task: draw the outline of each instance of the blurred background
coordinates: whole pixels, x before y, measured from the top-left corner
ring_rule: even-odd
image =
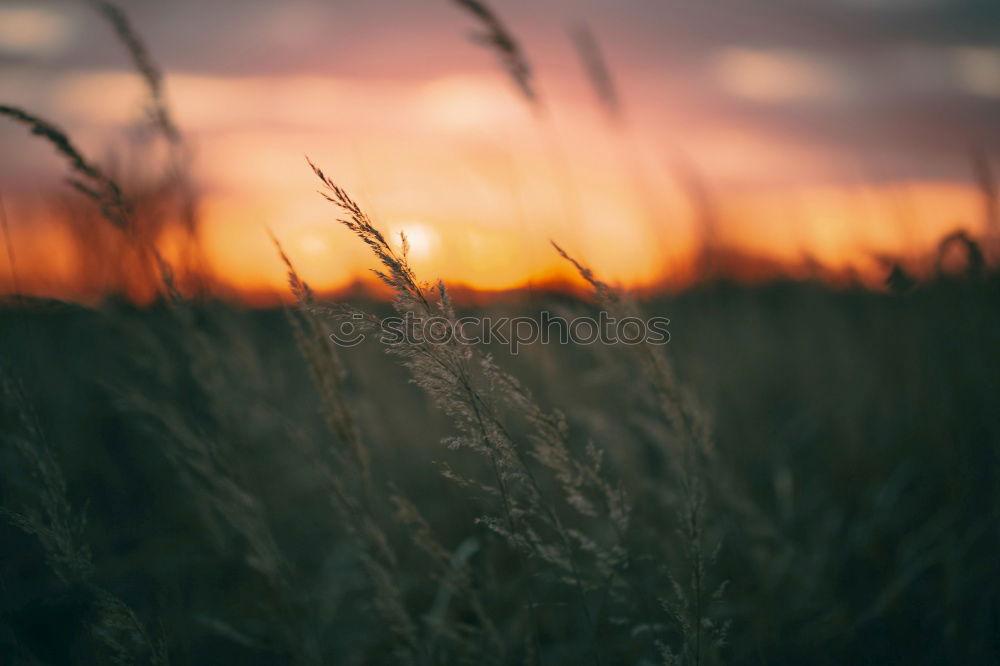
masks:
[[[130,3],[126,8],[166,78],[166,98],[187,141],[197,196],[198,274],[221,292],[253,302],[273,302],[283,290],[284,273],[265,230],[274,230],[305,277],[321,290],[341,289],[365,277],[368,259],[336,224],[330,207],[317,195],[305,154],[359,199],[386,230],[408,232],[417,269],[478,290],[500,290],[572,278],[545,242],[555,237],[612,280],[631,287],[681,286],[702,275],[705,246],[716,248],[715,266],[744,279],[822,273],[827,280],[881,284],[888,255],[902,261],[933,250],[943,235],[961,227],[975,236],[995,227],[995,212],[982,192],[1000,136],[1000,7],[985,0],[810,0],[798,2],[507,1],[497,8],[534,68],[539,108],[527,104],[489,50],[469,39],[476,27],[468,14],[447,2],[202,2],[179,0],[168,3]],[[162,150],[143,128],[146,92],[113,31],[86,2],[0,1],[0,89],[3,102],[34,111],[64,128],[87,154],[110,165],[124,182],[141,180]],[[9,228],[7,239],[20,259],[19,288],[28,293],[87,301],[121,290],[142,301],[151,294],[133,275],[93,259],[95,242],[81,240],[79,207],[61,182],[63,170],[52,151],[9,122],[0,124],[0,187]],[[160,210],[153,235],[165,257],[176,259],[181,244],[177,212]],[[586,60],[596,51],[610,78],[602,100],[596,93]],[[11,272],[2,270],[0,290],[13,291]]]

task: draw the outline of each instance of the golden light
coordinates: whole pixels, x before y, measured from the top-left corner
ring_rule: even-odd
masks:
[[[447,58],[435,69],[406,62],[376,75],[352,75],[318,65],[291,72],[213,69],[165,72],[168,104],[192,145],[201,224],[199,234],[205,273],[230,293],[283,293],[287,277],[266,230],[273,231],[304,278],[318,290],[335,290],[369,278],[373,257],[337,221],[339,212],[315,193],[319,186],[305,161],[306,154],[351,195],[396,245],[403,230],[420,276],[487,290],[518,288],[548,280],[573,280],[573,271],[552,251],[547,239],[554,239],[609,281],[633,288],[690,280],[705,231],[698,205],[670,162],[678,151],[690,155],[709,182],[715,210],[714,239],[737,252],[794,264],[806,256],[833,266],[866,266],[874,253],[927,252],[941,235],[960,225],[975,230],[982,219],[982,202],[974,187],[946,180],[907,181],[901,175],[891,184],[842,185],[866,158],[845,148],[818,145],[814,135],[727,116],[726,104],[833,105],[864,91],[845,63],[805,47],[733,47],[706,54],[709,69],[696,72],[715,100],[679,122],[670,114],[687,104],[681,76],[635,67],[620,72],[630,81],[628,126],[610,128],[577,69],[545,86],[548,115],[543,118],[511,90],[486,57],[479,66]],[[5,101],[36,110],[66,130],[94,160],[133,155],[126,130],[144,119],[145,93],[141,79],[130,69],[70,68],[39,73],[39,68],[16,62],[0,67]],[[17,254],[25,256],[21,284],[73,299],[86,281],[71,274],[79,251],[59,225],[53,199],[19,183],[4,186]],[[993,48],[920,46],[911,53],[898,46],[884,63],[893,73],[927,82],[925,60],[950,72],[949,89],[982,96],[1000,97],[1000,50]],[[20,5],[0,9],[0,52],[39,52],[69,45],[72,23],[48,11]],[[0,167],[15,176],[27,161],[56,188],[61,166],[49,149],[15,127],[0,127],[12,158]],[[292,12],[269,35],[281,43],[308,32],[313,9]],[[139,153],[147,173],[160,173],[163,154]],[[555,65],[555,47],[538,47],[540,70]],[[0,290],[9,291],[12,281],[0,255]],[[956,160],[944,166],[954,175],[962,167]],[[59,252],[39,252],[48,243]]]
[[[451,76],[434,80],[423,87],[418,104],[425,121],[442,130],[450,132],[476,130],[494,132],[499,123],[505,123],[518,112],[516,100],[502,88],[498,87],[492,78],[463,76]]]
[[[325,239],[320,236],[315,234],[308,233],[301,236],[299,240],[299,246],[303,252],[315,255],[319,255],[328,252],[329,248]]]
[[[429,226],[421,222],[415,221],[401,223],[391,226],[391,235],[396,244],[401,247],[403,234],[409,247],[409,257],[418,260],[430,257],[440,242],[437,232]]]

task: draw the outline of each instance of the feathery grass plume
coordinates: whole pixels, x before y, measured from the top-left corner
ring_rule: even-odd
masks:
[[[145,44],[126,14],[117,4],[103,0],[90,0],[91,4],[102,14],[112,27],[120,40],[126,47],[134,64],[149,92],[149,104],[147,111],[151,121],[171,143],[179,144],[183,138],[173,118],[166,101],[162,72],[151,56]]]
[[[657,397],[657,404],[671,432],[671,454],[668,458],[679,493],[676,508],[687,576],[683,585],[668,571],[673,596],[661,598],[661,605],[679,631],[681,640],[677,652],[662,641],[660,648],[665,664],[672,666],[703,663],[709,650],[724,645],[729,623],[716,621],[708,609],[711,603],[720,599],[726,583],[712,590],[707,583],[708,569],[716,560],[717,548],[711,551],[706,549],[708,475],[715,462],[715,452],[709,425],[703,411],[696,405],[692,396],[681,384],[663,351],[645,341],[636,346],[643,370]],[[618,291],[596,277],[592,270],[575,259],[552,240],[552,245],[560,256],[571,264],[594,291],[598,303],[618,318],[637,316],[636,309]]]
[[[418,631],[406,605],[404,593],[395,580],[398,559],[385,533],[374,514],[370,457],[361,439],[356,420],[343,394],[343,383],[346,371],[328,336],[323,331],[317,319],[319,308],[312,289],[299,275],[277,238],[270,235],[287,270],[289,286],[298,303],[297,313],[286,309],[286,315],[315,385],[320,392],[328,428],[348,449],[349,457],[333,450],[335,466],[331,466],[321,458],[313,462],[320,466],[331,490],[332,504],[355,543],[358,558],[373,588],[373,602],[377,611],[388,624],[397,641],[395,656],[403,663],[416,663],[426,661],[426,648],[418,639]],[[362,481],[363,488],[361,501],[350,489],[352,481]],[[361,224],[371,224],[355,204],[354,212]],[[376,243],[375,247],[391,251],[387,243]]]
[[[95,9],[106,19],[128,52],[134,66],[146,88],[148,96],[146,111],[150,124],[166,139],[169,150],[166,181],[177,193],[180,219],[187,236],[184,261],[185,268],[189,271],[202,260],[198,239],[199,218],[198,211],[198,195],[190,176],[192,153],[167,103],[163,72],[152,57],[141,36],[132,24],[124,10],[116,4],[105,0],[89,0]]]
[[[332,342],[318,321],[314,309],[317,305],[314,293],[307,283],[302,280],[277,238],[269,231],[272,240],[286,268],[290,290],[296,299],[298,306],[294,311],[286,307],[285,312],[300,351],[307,364],[313,382],[321,396],[324,417],[331,432],[353,457],[354,464],[367,493],[371,491],[371,463],[367,449],[362,441],[359,428],[344,394],[343,383],[346,378],[346,370]],[[337,451],[338,463],[343,464],[343,457]]]
[[[620,544],[608,544],[568,525],[560,513],[560,502],[571,508],[576,519],[592,520],[615,535],[627,530],[628,511],[621,492],[602,476],[600,456],[594,446],[585,460],[572,453],[568,444],[568,430],[561,414],[540,409],[529,391],[496,364],[491,356],[452,340],[442,344],[429,340],[417,326],[410,338],[389,345],[388,351],[400,358],[418,384],[451,419],[459,432],[445,441],[451,449],[466,449],[481,455],[492,471],[494,483],[491,494],[500,501],[500,515],[484,515],[479,522],[506,540],[518,552],[543,566],[560,582],[578,594],[578,607],[593,637],[598,630],[591,609],[591,593],[602,592],[622,560]],[[426,320],[433,317],[454,331],[458,321],[447,290],[440,281],[435,286],[421,284],[410,267],[404,250],[398,253],[345,191],[330,180],[317,166],[311,167],[327,188],[323,195],[347,214],[339,221],[371,248],[383,267],[373,272],[395,292],[394,307],[401,314],[411,313]],[[526,445],[513,436],[505,414],[521,414],[529,427]],[[599,661],[597,645],[591,645],[587,649],[594,661]],[[480,483],[462,478],[464,484],[480,487]],[[593,566],[584,569],[582,559],[587,559]],[[550,495],[550,485],[557,489],[556,498]]]
[[[474,35],[476,41],[497,53],[503,67],[531,107],[538,122],[536,126],[540,134],[540,139],[546,147],[545,154],[549,163],[554,183],[559,193],[564,225],[569,230],[580,217],[580,192],[573,178],[571,165],[560,145],[556,130],[549,108],[535,82],[531,65],[513,34],[486,3],[479,0],[453,0],[459,5],[474,15],[483,28],[482,32]]]
[[[343,382],[346,377],[346,371],[331,341],[321,328],[317,318],[318,305],[312,290],[300,276],[278,240],[271,234],[272,239],[287,270],[289,286],[298,303],[295,311],[286,308],[285,312],[300,351],[307,365],[314,384],[320,392],[324,416],[329,430],[348,450],[346,456],[336,449],[332,451],[335,465],[331,467],[322,459],[315,461],[321,468],[330,488],[333,505],[356,546],[358,558],[374,590],[373,603],[377,610],[398,640],[395,656],[405,664],[423,661],[427,649],[419,642],[417,627],[406,606],[405,596],[395,580],[398,559],[384,531],[374,515],[370,457],[360,435],[356,420],[343,393]],[[350,490],[353,481],[362,482],[362,500]]]
[[[473,34],[473,40],[496,53],[504,69],[524,97],[533,107],[538,108],[540,100],[534,86],[532,69],[517,40],[490,7],[480,0],[453,0],[460,6],[472,14],[481,25],[483,31]]]
[[[344,437],[352,455],[348,458],[335,452],[338,464],[336,469],[322,463],[325,476],[329,482],[333,504],[356,543],[359,560],[373,588],[375,608],[387,623],[397,640],[396,657],[404,663],[416,663],[424,660],[425,648],[418,639],[418,630],[407,609],[403,593],[394,579],[393,573],[397,566],[397,558],[378,522],[372,514],[369,457],[360,440],[354,420],[341,393],[344,370],[329,339],[320,329],[314,315],[323,310],[317,304],[311,288],[301,278],[276,239],[272,237],[288,272],[289,285],[304,318],[289,317],[293,332],[309,366],[314,381],[323,393],[328,424],[338,437]],[[360,208],[343,191],[330,183],[318,168],[309,162],[314,171],[331,189],[333,196],[326,195],[331,201],[341,200],[350,206],[351,224],[360,232],[365,234],[370,247],[383,258],[385,264],[393,267],[389,274],[376,271],[382,281],[392,285],[397,280],[416,288],[415,278],[397,258],[393,249]],[[364,479],[368,498],[362,504],[349,489],[351,477]]]
[[[65,476],[48,442],[44,431],[21,386],[4,368],[0,368],[0,417],[10,425],[2,438],[13,445],[26,467],[26,475],[33,482],[34,506],[28,505],[19,510],[0,508],[0,513],[15,526],[38,539],[49,566],[64,585],[85,591],[90,603],[87,631],[101,647],[104,657],[117,664],[149,664],[153,666],[165,666],[169,661],[164,641],[151,636],[139,618],[123,601],[94,582],[95,568],[91,552],[84,536],[86,516],[74,508],[68,496]]]
[[[529,469],[502,426],[493,404],[477,392],[470,369],[470,361],[476,362],[479,370],[499,388],[507,400],[525,414],[535,427],[538,436],[532,453],[540,462],[559,474],[567,496],[573,498],[570,503],[583,512],[589,505],[576,495],[578,487],[584,484],[585,471],[567,468],[571,458],[566,445],[566,426],[561,414],[545,412],[535,404],[530,394],[516,379],[500,370],[489,355],[478,356],[471,348],[457,348],[441,345],[439,351],[427,340],[417,340],[418,350],[394,349],[410,358],[423,360],[434,356],[433,351],[440,352],[439,358],[435,358],[428,377],[415,379],[418,384],[426,380],[429,393],[451,392],[443,384],[454,381],[464,397],[461,403],[445,405],[446,409],[455,409],[464,421],[482,425],[487,446],[494,447],[498,465],[524,468],[511,477],[516,479]],[[396,307],[402,312],[413,311],[426,316],[438,315],[453,323],[456,318],[447,290],[440,281],[435,287],[420,285],[407,260],[405,236],[402,253],[398,253],[345,191],[328,179],[318,167],[312,165],[316,174],[330,191],[325,197],[348,213],[348,217],[340,221],[370,247],[386,270],[373,269],[374,273],[396,292]]]
[[[71,170],[80,177],[69,179],[71,185],[96,202],[100,207],[106,219],[117,228],[124,231],[128,231],[128,207],[120,187],[99,168],[85,158],[61,129],[49,122],[20,108],[0,104],[0,114],[5,116],[28,127],[32,134],[40,137],[52,145],[61,156],[66,159]]]
[[[614,123],[619,123],[623,121],[623,109],[614,80],[596,38],[586,23],[581,21],[570,30],[570,37],[597,98],[609,120]]]
[[[69,178],[69,184],[99,205],[105,219],[134,243],[138,251],[151,258],[168,299],[176,302],[182,298],[176,286],[173,270],[151,241],[140,236],[131,219],[131,210],[120,186],[91,161],[85,158],[63,131],[52,123],[17,107],[0,105],[0,114],[27,126],[32,133],[46,141],[68,162],[71,171],[76,173],[79,178]]]

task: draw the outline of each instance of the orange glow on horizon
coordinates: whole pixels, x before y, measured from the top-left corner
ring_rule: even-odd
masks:
[[[256,304],[286,299],[286,274],[267,231],[276,235],[304,278],[319,292],[336,292],[360,283],[371,287],[372,256],[336,220],[339,212],[315,193],[318,185],[302,157],[307,154],[352,194],[388,235],[408,234],[413,265],[421,277],[486,292],[582,283],[548,244],[552,238],[610,282],[639,290],[687,285],[697,278],[705,230],[701,212],[667,158],[681,145],[656,119],[639,116],[627,126],[610,130],[599,109],[572,98],[553,105],[551,120],[540,120],[491,73],[472,72],[433,78],[365,81],[323,76],[243,77],[173,74],[168,81],[179,122],[188,131],[196,158],[193,178],[200,191],[200,278],[222,293]],[[982,230],[982,195],[972,186],[933,180],[839,186],[836,176],[850,161],[838,154],[819,153],[788,137],[752,132],[707,114],[682,144],[713,180],[711,241],[722,251],[722,268],[742,280],[801,274],[803,264],[819,264],[832,274],[853,273],[873,285],[883,278],[877,256],[913,257],[932,249],[941,236],[961,226],[976,234]],[[1,129],[29,172],[46,174],[36,186],[4,189],[19,288],[23,293],[92,302],[109,291],[123,291],[140,300],[150,297],[137,276],[97,270],[84,254],[90,251],[62,226],[88,204],[54,210],[45,191],[57,191],[62,166],[46,147],[16,127]],[[98,154],[142,106],[142,85],[128,72],[91,71],[60,74],[37,99],[64,111],[72,134],[87,153]],[[721,63],[726,77],[751,70],[765,98],[803,73],[774,59],[733,52]],[[166,220],[157,242],[164,256],[182,262],[183,241],[172,220]],[[13,293],[15,278],[0,256],[0,292]]]
[[[857,188],[853,191],[830,187],[798,190],[759,191],[730,195],[720,202],[721,221],[716,233],[725,272],[746,280],[799,275],[805,260],[817,262],[832,274],[849,270],[871,285],[884,277],[878,256],[912,257],[933,247],[942,236],[976,217],[982,203],[973,187],[926,182]],[[336,211],[312,192],[301,202],[278,199],[263,203],[219,195],[206,198],[203,209],[206,222],[201,231],[202,276],[220,292],[257,305],[287,300],[287,275],[267,232],[268,221],[301,275],[319,292],[334,293],[360,285],[374,295],[382,292],[369,272],[375,262],[361,243],[336,222]],[[409,216],[390,211],[376,221],[398,247],[400,230],[408,235],[411,262],[422,278],[485,293],[532,288],[579,288],[585,285],[539,233],[523,233],[524,228],[465,224],[456,219]],[[555,240],[608,281],[639,290],[682,286],[697,278],[698,231],[689,211],[676,211],[658,238],[625,201],[612,199],[589,211],[596,224],[581,225],[576,234]],[[72,236],[54,220],[39,219],[12,227],[10,239],[15,251],[18,288],[22,293],[90,302],[113,286],[91,278]],[[184,239],[178,229],[169,226],[157,242],[167,260],[180,264]],[[13,293],[14,285],[9,267],[0,272],[0,292]],[[275,224],[297,209],[297,224]],[[560,229],[561,221],[550,219],[543,229]],[[8,215],[23,208],[8,199]],[[143,294],[124,287],[142,301]]]

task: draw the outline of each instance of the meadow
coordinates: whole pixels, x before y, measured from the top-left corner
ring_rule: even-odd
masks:
[[[346,226],[367,249],[388,298],[331,297],[311,290],[276,238],[274,252],[287,268],[290,300],[282,307],[250,307],[200,289],[158,252],[153,220],[111,170],[85,156],[58,126],[21,108],[0,105],[0,117],[23,125],[64,159],[82,211],[115,242],[102,250],[156,286],[156,300],[141,304],[114,293],[92,307],[11,293],[0,308],[0,507],[0,664],[47,664],[987,664],[1000,662],[1000,408],[1000,282],[985,239],[960,234],[941,243],[938,266],[919,275],[887,260],[885,287],[833,286],[819,279],[745,284],[719,271],[682,292],[635,296],[610,285],[556,244],[587,291],[540,291],[484,305],[453,301],[446,285],[412,268],[405,248],[317,164],[302,176],[329,200],[331,221]],[[329,334],[346,319],[375,330],[390,315],[435,316],[452,328],[464,316],[540,316],[543,310],[565,315],[663,316],[670,319],[669,345],[527,345],[515,356],[503,345],[440,344],[419,336],[384,345],[373,338],[350,349],[333,344]],[[183,142],[161,94],[159,72],[121,10],[99,2],[150,90],[150,124],[172,150],[165,202],[191,212]],[[460,2],[479,19],[508,72],[529,101],[535,94],[515,41],[485,4]]]

